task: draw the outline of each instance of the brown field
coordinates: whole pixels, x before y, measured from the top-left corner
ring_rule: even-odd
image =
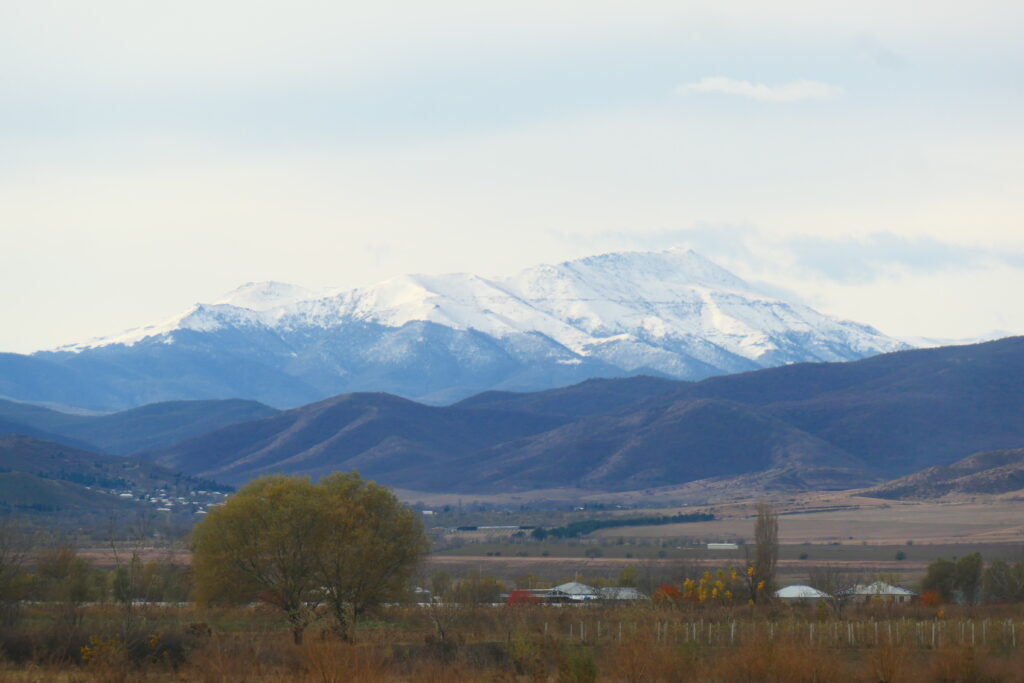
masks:
[[[205,609],[194,605],[142,605],[128,621],[123,608],[110,603],[82,606],[73,622],[55,605],[27,604],[16,627],[0,628],[0,680],[23,681],[434,681],[611,681],[1024,681],[1024,605],[936,606],[873,604],[865,606],[760,604],[749,606],[745,598],[727,603],[654,601],[629,605],[536,606],[408,605],[383,608],[360,623],[353,642],[338,641],[325,614],[307,629],[304,645],[293,645],[284,617],[267,607]],[[987,559],[1024,560],[1024,501],[1005,499],[902,503],[838,493],[775,498],[780,530],[779,584],[804,582],[813,566],[828,565],[849,576],[885,574],[906,585],[917,584],[930,560],[978,551]],[[424,586],[437,569],[459,578],[479,573],[502,580],[506,587],[572,579],[613,578],[626,567],[635,566],[637,580],[650,589],[717,568],[746,563],[746,550],[710,551],[696,541],[752,538],[753,503],[745,502],[709,507],[720,519],[702,523],[605,529],[587,538],[538,542],[498,533],[449,534],[465,543],[427,556],[419,581]],[[146,549],[142,559],[188,564],[189,552],[182,549]],[[97,547],[81,551],[96,566],[114,566],[113,549]],[[675,509],[625,510],[624,515],[671,514]]]
[[[1024,543],[1024,499],[1006,498],[982,498],[934,502],[892,501],[863,497],[847,493],[816,493],[771,500],[780,515],[779,534],[780,542],[789,544],[843,542],[902,545],[907,542],[937,544],[961,544]],[[630,528],[629,535],[637,538],[683,536],[725,540],[751,537],[754,512],[752,502],[704,507],[720,518],[710,522]],[[614,537],[620,535],[615,528],[593,532],[595,537]]]
[[[939,557],[951,558],[978,551],[989,561],[1000,559],[1012,562],[1024,560],[1024,499],[992,497],[932,502],[890,501],[859,496],[854,491],[776,497],[770,501],[779,513],[780,583],[804,582],[813,566],[828,565],[850,575],[889,574],[910,585],[921,580],[928,563]],[[507,581],[529,573],[553,582],[577,575],[611,577],[630,563],[664,575],[693,572],[695,568],[745,564],[745,548],[731,551],[707,551],[704,542],[752,539],[756,502],[748,501],[697,507],[635,509],[612,513],[621,516],[663,515],[700,510],[713,512],[718,519],[708,522],[601,529],[579,540],[511,544],[508,534],[460,532],[451,536],[464,544],[429,556],[427,566],[459,574],[475,568]],[[585,557],[586,551],[600,547],[601,557]],[[895,559],[898,551],[905,559]]]
[[[885,573],[899,575],[907,584],[919,581],[928,563],[938,557],[954,557],[979,550],[987,560],[1024,561],[1024,499],[996,497],[932,502],[901,502],[861,497],[847,491],[778,497],[771,501],[780,514],[780,582],[791,583],[805,580],[810,567],[827,564],[853,574]],[[594,532],[579,542],[508,545],[508,534],[473,532],[456,534],[466,545],[427,556],[425,575],[438,568],[458,576],[477,569],[507,582],[528,573],[552,582],[576,575],[610,577],[632,563],[666,574],[677,568],[685,573],[688,567],[716,567],[745,563],[745,551],[707,551],[703,547],[686,546],[680,541],[691,538],[703,541],[751,539],[755,503],[746,501],[696,508],[641,508],[614,513],[629,516],[708,510],[720,518],[710,522],[605,529]],[[142,554],[144,561],[154,560],[188,564],[191,558],[187,549],[146,549]],[[83,548],[81,554],[99,567],[113,567],[116,563],[110,546]],[[600,543],[603,557],[584,557],[585,550]],[[901,562],[893,558],[898,550],[906,556]],[[615,545],[620,538],[628,540],[625,545]]]
[[[772,605],[754,607],[665,603],[621,606],[524,607],[452,606],[386,608],[361,625],[353,642],[342,642],[317,623],[308,628],[304,644],[293,645],[284,620],[265,608],[206,610],[190,607],[143,608],[127,631],[116,607],[88,607],[78,625],[61,624],[59,612],[41,605],[30,608],[22,629],[0,632],[5,657],[0,663],[0,679],[7,681],[163,681],[443,682],[500,681],[506,683],[732,681],[905,681],[1024,681],[1024,612],[1020,606],[927,608],[880,605],[847,608],[840,616],[825,608]]]

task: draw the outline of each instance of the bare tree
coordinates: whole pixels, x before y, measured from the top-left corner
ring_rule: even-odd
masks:
[[[762,502],[757,504],[757,515],[754,532],[756,546],[753,563],[748,571],[752,599],[757,601],[771,595],[774,588],[778,553],[778,516],[768,502]]]
[[[844,589],[865,582],[863,574],[846,572],[833,565],[810,566],[808,583],[812,587],[828,595],[824,600],[833,610],[837,616],[841,617],[844,608],[850,599],[840,591]]]
[[[147,515],[143,514],[119,533],[115,517],[111,517],[108,524],[108,541],[115,564],[113,583],[113,597],[122,607],[122,636],[126,643],[138,617],[138,608],[144,597],[143,582],[144,567],[142,559],[142,554],[151,533],[151,518]]]

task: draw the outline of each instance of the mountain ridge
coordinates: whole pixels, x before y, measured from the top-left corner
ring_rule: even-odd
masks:
[[[279,282],[249,283],[209,303],[197,304],[180,316],[118,335],[18,357],[0,355],[0,394],[19,400],[48,401],[88,408],[120,409],[166,400],[246,398],[277,407],[294,407],[342,393],[380,390],[435,405],[453,402],[487,390],[531,391],[576,383],[589,378],[649,375],[691,380],[797,362],[850,360],[907,347],[869,326],[831,318],[808,307],[773,297],[692,251],[672,250],[660,252],[620,252],[529,268],[511,277],[487,278],[472,274],[405,275],[359,289],[313,291]]]
[[[980,451],[1024,446],[1024,397],[1015,378],[1024,373],[1024,337],[970,346],[904,351],[846,363],[794,365],[714,378],[695,383],[649,378],[590,380],[574,386],[529,393],[488,392],[447,407],[430,407],[379,393],[341,396],[251,423],[243,423],[145,455],[169,466],[236,484],[271,471],[321,476],[334,469],[356,468],[383,483],[408,490],[492,493],[565,487],[598,491],[688,484],[694,481],[741,477],[750,483],[760,479],[779,487],[857,488],[933,465],[943,465]],[[359,403],[359,412],[324,415],[335,406]],[[303,427],[318,419],[316,431]]]

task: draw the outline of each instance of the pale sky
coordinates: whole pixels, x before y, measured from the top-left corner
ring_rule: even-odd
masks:
[[[1024,5],[1016,0],[959,2],[685,2],[575,0],[432,2],[265,1],[4,0],[0,10],[0,351],[25,352],[101,336],[168,317],[250,281],[277,280],[313,287],[356,287],[406,273],[472,272],[487,276],[612,250],[688,246],[748,279],[768,283],[829,314],[865,322],[897,336],[971,337],[997,330],[1024,334],[1024,86]]]

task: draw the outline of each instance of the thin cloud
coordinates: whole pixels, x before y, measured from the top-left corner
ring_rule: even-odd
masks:
[[[920,273],[937,273],[982,267],[986,264],[997,263],[1013,268],[1024,268],[1024,253],[1013,250],[967,246],[942,241],[928,237],[906,237],[887,232],[878,232],[859,239],[829,239],[807,236],[793,238],[785,241],[784,246],[794,255],[797,265],[806,271],[842,284],[855,285],[872,283],[897,269]]]
[[[601,244],[601,248],[639,250],[661,250],[676,247],[686,247],[691,248],[712,259],[724,256],[745,258],[752,256],[746,241],[757,232],[753,227],[744,225],[700,223],[694,227],[645,230],[633,230],[619,229],[576,233],[553,231],[553,235],[562,241],[590,249],[595,244]]]
[[[833,99],[845,95],[845,90],[839,86],[811,80],[799,80],[777,85],[766,84],[717,76],[715,77],[706,77],[697,82],[681,85],[675,90],[679,94],[718,94],[742,97],[767,102],[784,103],[810,100]]]

